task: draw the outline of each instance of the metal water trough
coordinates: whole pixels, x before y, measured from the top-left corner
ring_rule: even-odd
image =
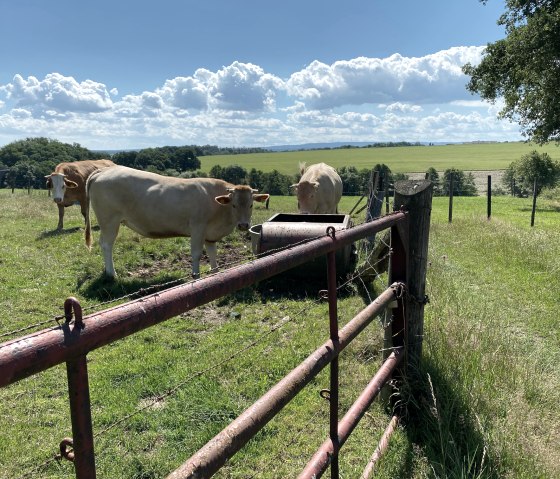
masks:
[[[288,246],[311,240],[315,238],[325,236],[329,227],[333,227],[337,231],[349,228],[352,224],[350,216],[341,214],[298,214],[278,213],[262,224],[255,225],[250,228],[252,243],[252,250],[255,255],[261,256],[273,253]],[[325,257],[320,257],[291,270],[286,273],[295,276],[314,277],[325,276],[327,267]],[[336,265],[337,275],[344,275],[354,269],[356,262],[356,249],[353,244],[336,251]]]

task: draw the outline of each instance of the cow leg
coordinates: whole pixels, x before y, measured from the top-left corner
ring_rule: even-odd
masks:
[[[57,204],[58,209],[59,217],[57,228],[59,231],[63,229],[63,223],[64,213],[65,207],[62,205],[61,204]]]
[[[105,273],[110,277],[115,278],[116,276],[113,259],[113,247],[119,230],[120,222],[112,222],[108,224],[100,225],[100,236],[99,243],[103,253]]]
[[[193,232],[191,239],[191,247],[192,269],[192,274],[193,278],[200,278],[200,260],[202,255],[204,242],[204,232]]]
[[[211,267],[211,270],[214,271],[218,269],[217,258],[217,247],[216,242],[205,241],[205,247],[207,254],[208,255]]]

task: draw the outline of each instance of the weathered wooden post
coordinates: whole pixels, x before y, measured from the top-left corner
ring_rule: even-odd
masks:
[[[535,226],[534,225],[534,223],[536,208],[537,188],[537,181],[536,177],[534,181],[533,196],[532,206],[531,221],[531,227]]]
[[[376,170],[372,170],[368,187],[368,206],[366,213],[365,221],[369,222],[378,217],[381,216],[381,212],[383,203],[384,193],[380,185],[382,184],[383,180],[382,174]],[[370,246],[373,246],[375,239],[375,234],[366,239]]]
[[[487,219],[490,220],[491,218],[491,195],[492,197],[491,188],[491,175],[488,175],[487,180],[488,181],[487,186]]]
[[[389,269],[389,284],[395,281],[403,281],[408,287],[401,300],[387,313],[392,315],[385,330],[385,356],[388,357],[394,347],[405,346],[405,355],[403,366],[409,375],[418,370],[422,349],[424,307],[428,299],[425,292],[429,235],[433,189],[431,180],[421,180],[417,181],[405,180],[395,182],[394,210],[403,209],[408,212],[408,221],[391,228],[391,246],[392,252]]]
[[[452,222],[453,206],[453,200],[454,180],[454,176],[452,172],[451,172],[449,176],[449,209],[448,222],[450,223]]]

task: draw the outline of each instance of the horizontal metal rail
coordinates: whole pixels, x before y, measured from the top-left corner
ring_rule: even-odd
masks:
[[[0,388],[64,362],[71,361],[89,352],[214,300],[311,260],[402,222],[407,218],[407,212],[396,212],[367,223],[334,233],[227,270],[197,281],[182,285],[84,317],[82,321],[70,322],[0,344]]]
[[[197,452],[185,463],[169,475],[166,479],[207,478],[214,474],[223,464],[239,450],[263,427],[300,391],[350,343],[374,318],[386,308],[388,304],[396,299],[402,287],[402,283],[395,283],[388,288],[340,330],[338,342],[328,340],[287,375],[265,394]],[[395,358],[399,357],[396,352],[391,361],[398,363]],[[387,366],[383,366],[386,370],[391,371]]]
[[[373,473],[375,466],[387,449],[389,444],[390,439],[396,428],[399,420],[398,416],[394,415],[385,430],[371,458],[363,472],[360,479],[369,479]]]
[[[361,394],[342,419],[338,424],[338,444],[335,445],[330,438],[325,441],[309,462],[303,471],[298,477],[298,479],[313,479],[321,477],[327,468],[334,454],[338,454],[339,450],[344,444],[362,417],[402,359],[404,355],[400,349],[393,351]]]

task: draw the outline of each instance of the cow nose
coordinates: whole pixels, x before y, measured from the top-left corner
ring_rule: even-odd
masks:
[[[62,198],[60,197],[55,197],[54,200],[55,203],[60,203],[62,202]]]
[[[249,228],[249,224],[247,223],[239,223],[238,225],[238,229],[242,231],[247,231]]]

